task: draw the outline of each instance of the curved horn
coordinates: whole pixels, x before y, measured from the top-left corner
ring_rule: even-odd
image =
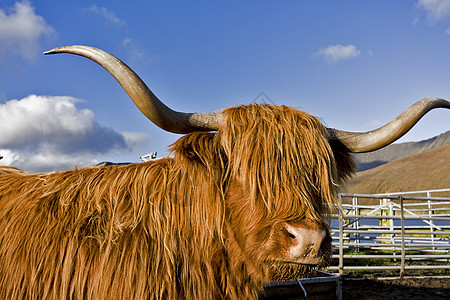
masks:
[[[425,98],[417,102],[407,109],[395,119],[389,123],[375,130],[363,133],[342,131],[331,128],[328,129],[329,138],[338,140],[348,148],[352,153],[370,152],[381,148],[393,142],[398,139],[406,133],[429,111],[435,108],[445,108],[450,109],[450,102],[439,98]]]
[[[74,45],[72,46],[60,47],[44,52],[44,54],[69,53],[83,56],[97,63],[109,72],[119,83],[142,113],[156,125],[165,130],[174,133],[187,133],[195,131],[204,131],[217,130],[222,122],[220,113],[187,113],[174,111],[161,102],[152,92],[133,70],[120,60],[114,56],[106,52],[96,48],[85,46]]]

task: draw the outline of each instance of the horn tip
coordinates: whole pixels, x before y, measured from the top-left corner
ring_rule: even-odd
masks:
[[[42,53],[45,55],[60,53],[61,53],[61,50],[65,47],[56,47],[58,48],[54,48],[50,50],[48,50]]]
[[[71,51],[78,50],[82,49],[81,50],[92,48],[92,47],[76,45],[69,45],[71,46],[67,46],[57,47],[47,51],[43,52],[44,55],[61,53],[65,53]]]

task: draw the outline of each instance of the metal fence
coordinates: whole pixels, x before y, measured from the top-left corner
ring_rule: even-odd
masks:
[[[329,267],[330,270],[337,270],[341,276],[345,270],[398,270],[401,277],[405,274],[405,270],[450,269],[450,197],[430,197],[434,193],[449,192],[450,189],[402,193],[368,195],[358,194],[339,194],[339,200],[343,209],[342,214],[332,221],[332,232],[334,253],[333,257],[339,262]],[[373,265],[376,260],[387,260],[380,265]],[[412,195],[422,193],[427,197],[417,197]]]

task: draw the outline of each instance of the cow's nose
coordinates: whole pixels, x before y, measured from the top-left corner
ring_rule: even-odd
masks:
[[[289,242],[288,256],[292,261],[304,264],[318,264],[322,258],[323,252],[323,248],[322,246],[327,235],[326,229],[320,228],[308,228],[304,226],[296,226],[285,224],[284,228],[284,232]]]

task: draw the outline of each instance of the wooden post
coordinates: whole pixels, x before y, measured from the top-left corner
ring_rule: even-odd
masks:
[[[434,247],[435,243],[434,224],[432,218],[434,214],[434,212],[432,208],[432,202],[429,198],[428,200],[428,215],[430,219],[429,222],[431,238],[432,248],[434,250],[436,250],[436,247]],[[427,197],[430,198],[431,196],[430,192],[428,190],[427,195]]]

